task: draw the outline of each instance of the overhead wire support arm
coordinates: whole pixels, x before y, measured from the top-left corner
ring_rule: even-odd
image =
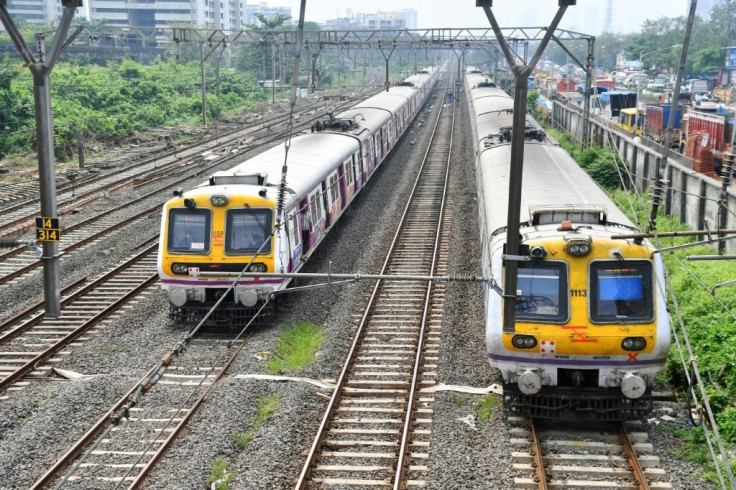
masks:
[[[545,33],[537,49],[528,64],[519,67],[505,39],[502,31],[491,9],[493,0],[476,0],[476,6],[482,7],[491,25],[503,53],[515,78],[515,88],[509,181],[509,197],[507,221],[506,253],[510,255],[519,255],[520,235],[519,237],[521,196],[523,169],[524,145],[524,131],[526,124],[526,103],[528,78],[541,57],[568,7],[576,4],[576,0],[559,0],[559,8],[550,25],[545,29]],[[515,323],[518,265],[517,261],[506,261],[504,276],[503,331],[507,333],[515,333]]]

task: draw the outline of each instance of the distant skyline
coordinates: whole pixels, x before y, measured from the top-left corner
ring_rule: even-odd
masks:
[[[372,13],[380,10],[390,12],[408,8],[418,11],[418,28],[463,27],[488,27],[489,23],[481,8],[475,6],[475,0],[466,0],[451,2],[436,0],[344,0],[338,3],[331,0],[307,0],[306,17],[308,21],[323,22],[328,19],[346,16],[346,11]],[[613,32],[630,33],[639,31],[644,20],[665,17],[685,16],[688,12],[689,0],[613,0]],[[493,11],[502,27],[523,26],[541,26],[549,24],[557,10],[558,1],[553,0],[494,0]],[[578,0],[577,5],[569,7],[561,23],[560,28],[596,35],[603,30],[606,0]],[[269,5],[291,7],[294,20],[298,19],[300,1],[296,0],[266,0]],[[714,0],[699,0],[706,3],[714,3]]]

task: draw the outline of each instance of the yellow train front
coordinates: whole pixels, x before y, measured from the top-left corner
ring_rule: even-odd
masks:
[[[241,278],[236,286],[230,289],[234,278],[250,263],[249,272],[273,272],[279,234],[272,235],[277,192],[259,185],[237,185],[201,186],[176,196],[164,205],[158,266],[162,287],[168,291],[170,302],[170,314],[181,323],[198,323],[221,296],[227,295],[218,311],[209,320],[210,324],[238,325],[251,318],[258,303],[268,298],[269,294],[285,285],[285,280],[276,278]]]
[[[484,288],[487,357],[503,376],[505,405],[513,412],[541,418],[615,420],[637,418],[651,409],[651,389],[654,375],[664,367],[670,344],[670,325],[664,288],[664,270],[660,257],[646,241],[614,237],[639,231],[600,187],[529,116],[525,132],[523,181],[521,190],[520,233],[523,260],[519,262],[516,315],[513,330],[504,332],[503,297],[509,191],[509,173],[513,100],[481,75],[467,74],[466,85],[475,147],[483,274],[492,280]]]

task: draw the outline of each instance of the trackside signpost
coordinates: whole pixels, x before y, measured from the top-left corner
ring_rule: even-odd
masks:
[[[54,242],[59,241],[61,237],[60,228],[60,222],[59,218],[53,217],[35,217],[36,231],[36,239],[43,242],[50,241]]]

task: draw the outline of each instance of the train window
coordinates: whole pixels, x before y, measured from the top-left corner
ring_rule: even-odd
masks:
[[[329,177],[329,189],[330,203],[336,202],[339,196],[338,193],[338,181],[336,173]]]
[[[210,248],[210,229],[211,215],[208,209],[175,208],[170,210],[169,215],[167,249],[170,252],[201,254],[208,253]]]
[[[225,252],[229,254],[254,254],[260,250],[260,254],[270,253],[272,246],[271,240],[272,216],[272,209],[245,208],[243,209],[231,209],[227,211],[226,224]]]
[[[591,320],[598,322],[621,322],[632,323],[651,322],[654,317],[654,304],[652,278],[652,264],[647,261],[598,261],[591,264],[590,279],[590,289],[591,293],[590,310]]]
[[[352,161],[353,160],[349,159],[345,162],[346,180],[348,188],[350,188],[354,183],[354,171]]]
[[[316,192],[311,198],[309,206],[310,206],[310,210],[311,218],[313,223],[317,223],[322,220],[323,216],[322,215],[322,207],[320,204],[320,192]]]
[[[517,298],[516,315],[518,320],[527,320],[547,322],[559,322],[567,320],[568,316],[567,285],[567,274],[564,263],[547,262],[534,264],[519,262],[517,290],[520,292]]]

